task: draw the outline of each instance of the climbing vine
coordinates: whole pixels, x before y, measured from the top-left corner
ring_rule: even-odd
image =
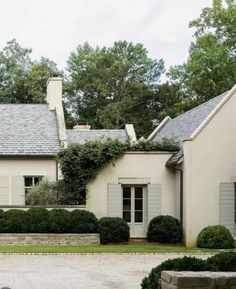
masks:
[[[64,179],[65,191],[60,201],[65,204],[84,204],[86,200],[86,193],[87,191],[86,186],[88,182],[95,178],[98,172],[98,169],[110,162],[114,163],[117,158],[128,151],[174,151],[178,150],[178,144],[173,140],[164,139],[160,142],[151,142],[141,141],[131,146],[129,142],[123,143],[116,139],[107,139],[102,141],[89,141],[84,144],[71,144],[66,148],[61,149],[57,157],[57,159],[60,165]]]

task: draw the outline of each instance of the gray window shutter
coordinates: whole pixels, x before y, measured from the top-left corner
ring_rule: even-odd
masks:
[[[161,215],[161,185],[159,184],[149,184],[147,187],[148,192],[147,197],[148,218],[148,223],[149,223],[151,219],[159,215]]]
[[[234,234],[234,230],[235,222],[234,218],[235,210],[235,187],[234,183],[220,183],[220,224],[223,225],[229,229],[232,234],[233,236]]]
[[[12,179],[12,188],[13,186],[12,195],[12,204],[15,205],[25,205],[25,198],[24,181],[24,177],[22,176],[13,176]]]
[[[123,216],[123,212],[122,193],[122,189],[120,184],[108,184],[108,217],[118,217],[122,218]]]
[[[0,176],[0,205],[9,205],[9,177],[7,176]]]

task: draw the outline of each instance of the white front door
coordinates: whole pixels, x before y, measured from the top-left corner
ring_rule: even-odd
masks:
[[[123,193],[123,219],[127,222],[130,227],[130,237],[133,238],[142,238],[146,237],[146,187],[144,186],[133,186],[129,185],[131,186],[124,186],[122,187]]]

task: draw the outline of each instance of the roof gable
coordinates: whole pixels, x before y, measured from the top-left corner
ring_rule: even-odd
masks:
[[[151,140],[154,141],[158,141],[164,138],[175,138],[181,144],[183,140],[190,137],[210,114],[214,110],[227,94],[228,93],[224,93],[194,108],[174,118],[167,122],[165,126],[154,135]]]

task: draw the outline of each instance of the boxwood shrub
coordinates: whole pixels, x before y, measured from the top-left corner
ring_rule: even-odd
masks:
[[[49,214],[47,209],[43,208],[31,208],[26,211],[27,224],[28,232],[33,233],[45,233],[49,231]]]
[[[147,236],[149,241],[157,242],[162,243],[177,243],[181,241],[182,237],[182,232],[180,222],[175,218],[171,216],[167,215],[166,216],[160,215],[161,216],[154,217],[150,222],[148,228]]]
[[[230,232],[226,227],[220,225],[217,225],[213,226],[209,226],[203,229],[199,234],[197,240],[197,246],[201,248],[207,248],[222,249],[226,249],[233,248],[234,246],[234,240]]]
[[[149,275],[142,280],[141,287],[143,289],[154,289],[158,288],[158,284],[159,280],[161,277],[161,272],[166,270],[177,271],[202,271],[206,270],[206,266],[205,261],[202,260],[194,257],[189,257],[185,256],[181,258],[170,259],[161,263],[160,265],[152,269]]]
[[[1,220],[2,221],[1,232],[8,233],[23,233],[28,232],[28,224],[27,219],[26,212],[22,210],[12,209],[5,212],[4,213]]]
[[[98,220],[97,219],[94,214],[88,211],[84,210],[75,210],[70,213],[71,223],[71,232],[76,233],[96,233],[97,231]]]
[[[236,272],[236,252],[223,252],[219,254],[217,254],[207,259],[206,262],[207,269],[210,271],[222,271],[226,272],[228,271],[232,271]]]
[[[236,271],[236,252],[223,252],[210,257],[206,260],[199,259],[194,257],[184,257],[180,258],[172,259],[165,261],[158,266],[152,269],[148,276],[143,279],[141,285],[141,289],[154,289],[159,288],[158,284],[161,277],[161,272],[166,270],[175,271]]]
[[[122,218],[108,217],[104,217],[99,220],[98,225],[98,233],[100,233],[100,240],[102,244],[113,243],[119,243],[126,242],[129,240],[130,234],[130,229],[128,225]]]
[[[70,212],[64,209],[53,209],[49,211],[49,231],[52,233],[67,233],[71,232],[71,225]]]

